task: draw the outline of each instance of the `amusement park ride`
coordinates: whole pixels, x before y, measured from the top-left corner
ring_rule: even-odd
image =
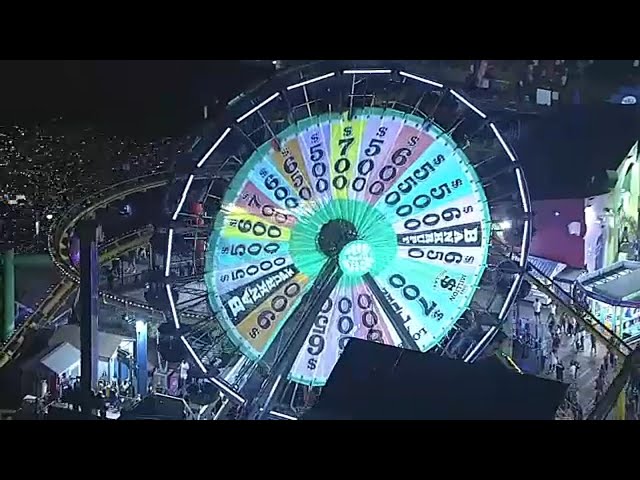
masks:
[[[166,232],[163,278],[167,302],[160,315],[167,319],[160,337],[176,339],[202,378],[217,387],[220,400],[206,410],[210,418],[222,418],[233,405],[244,419],[297,419],[313,405],[350,338],[358,338],[471,362],[495,351],[523,281],[528,280],[626,360],[620,374],[591,417],[605,419],[636,368],[633,350],[585,310],[570,302],[533,272],[527,261],[531,231],[531,207],[524,173],[492,113],[479,110],[464,93],[447,87],[411,62],[317,62],[279,72],[260,86],[235,98],[221,115],[205,125],[184,162],[193,162],[173,179],[164,178],[155,186],[165,186],[172,209]],[[511,223],[510,236],[499,238],[500,224],[508,219]],[[176,267],[187,264],[188,276]]]

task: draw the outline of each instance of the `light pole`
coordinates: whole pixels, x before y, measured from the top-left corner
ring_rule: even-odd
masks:
[[[146,321],[142,320],[136,320],[135,324],[136,334],[136,369],[137,393],[144,397],[148,392],[148,379],[147,358],[148,352],[147,348],[148,342],[148,325]]]
[[[8,340],[14,330],[15,316],[15,271],[14,258],[15,260],[14,250],[11,248],[4,253],[3,277],[4,293],[3,291],[4,301],[4,311],[1,336],[3,340]]]

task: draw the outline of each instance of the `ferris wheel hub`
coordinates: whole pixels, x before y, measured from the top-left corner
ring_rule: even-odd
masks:
[[[349,242],[341,251],[339,257],[339,265],[344,274],[351,276],[362,276],[370,272],[375,264],[374,251],[368,243],[360,240]]]
[[[354,224],[348,220],[342,219],[335,219],[326,223],[321,227],[318,239],[318,246],[321,252],[331,258],[337,257],[341,253],[344,247],[358,238],[358,233]]]

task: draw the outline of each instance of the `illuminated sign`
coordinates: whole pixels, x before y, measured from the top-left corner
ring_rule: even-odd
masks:
[[[245,355],[254,360],[261,359],[288,322],[298,322],[310,314],[314,320],[288,378],[307,385],[324,385],[348,339],[354,337],[424,351],[433,348],[449,333],[472,300],[486,266],[490,229],[490,216],[484,191],[464,152],[440,128],[410,114],[390,109],[373,108],[355,111],[351,117],[334,113],[306,119],[280,133],[277,138],[256,149],[235,177],[224,198],[207,251],[206,279],[210,303],[231,337]],[[296,309],[321,288],[324,265],[332,258],[342,274],[334,290],[303,315]]]

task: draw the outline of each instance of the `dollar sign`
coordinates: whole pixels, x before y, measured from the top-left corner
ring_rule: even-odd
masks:
[[[445,276],[440,282],[441,287],[448,290],[453,290],[453,289],[456,285],[456,281],[447,276]]]

